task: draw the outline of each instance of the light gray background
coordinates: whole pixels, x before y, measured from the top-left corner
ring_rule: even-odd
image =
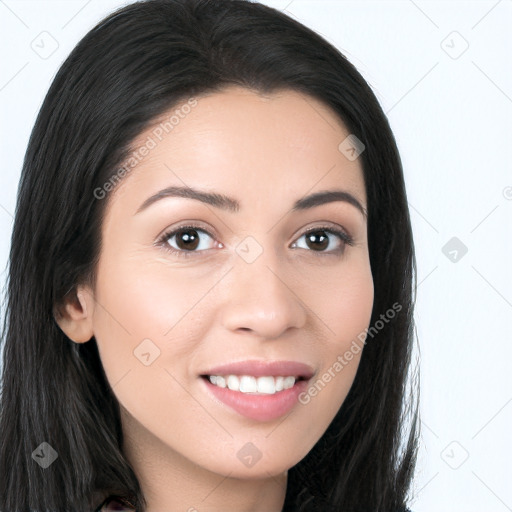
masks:
[[[424,0],[374,1],[270,0],[262,2],[287,12],[328,39],[344,53],[370,83],[389,118],[403,159],[418,260],[417,332],[421,351],[422,442],[414,487],[413,512],[463,511],[468,512],[512,512],[512,438],[512,380],[511,376],[512,251],[512,1],[428,1]],[[36,115],[57,68],[84,34],[107,13],[128,2],[91,0],[60,1],[0,0],[0,98],[1,120],[0,147],[0,285],[4,285],[17,188],[23,157]]]

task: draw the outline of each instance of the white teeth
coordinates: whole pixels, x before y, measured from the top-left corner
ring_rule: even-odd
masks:
[[[244,375],[239,377],[235,375],[221,376],[212,375],[208,377],[212,384],[222,388],[229,388],[230,390],[237,391],[244,393],[273,394],[280,391],[292,388],[297,380],[294,376],[280,376],[276,377],[270,376],[265,376],[257,377]]]
[[[258,377],[257,382],[257,390],[259,393],[270,394],[274,394],[276,391],[275,379],[274,378],[269,376],[269,377],[264,376],[262,377]]]
[[[244,393],[254,393],[258,391],[258,386],[255,377],[247,376],[242,376],[240,380],[240,386],[239,390]]]
[[[227,381],[227,385],[230,390],[239,391],[240,386],[240,382],[238,377],[234,375],[229,375],[226,380]]]
[[[292,388],[295,382],[295,378],[293,377],[285,377],[284,380],[284,389],[287,389]]]

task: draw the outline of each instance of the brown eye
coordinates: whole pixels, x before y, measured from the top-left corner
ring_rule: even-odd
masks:
[[[314,250],[318,250],[323,251],[328,247],[329,243],[329,238],[324,231],[315,231],[307,233],[305,236],[306,238],[306,243],[308,247]]]
[[[201,252],[214,247],[214,239],[212,235],[203,229],[193,226],[183,226],[166,233],[161,239],[161,243],[165,244],[170,251],[176,253],[187,256],[187,253]],[[207,242],[209,237],[212,242]]]
[[[194,250],[198,247],[199,243],[199,239],[198,232],[194,229],[187,229],[179,231],[176,235],[176,243],[179,249],[186,250]]]
[[[292,244],[292,248],[297,248],[308,249],[323,255],[338,254],[343,253],[346,245],[353,245],[354,242],[351,236],[341,230],[338,230],[330,227],[328,228],[321,227],[310,229],[299,238],[298,241]],[[303,238],[305,239],[305,244],[297,242]]]

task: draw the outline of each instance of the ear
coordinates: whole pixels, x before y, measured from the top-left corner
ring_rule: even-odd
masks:
[[[79,286],[65,298],[65,302],[54,314],[55,320],[63,332],[73,341],[77,343],[84,343],[90,340],[94,336],[93,327],[94,297],[89,287]]]

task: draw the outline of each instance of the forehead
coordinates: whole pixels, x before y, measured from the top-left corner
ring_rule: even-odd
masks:
[[[360,159],[348,160],[339,147],[350,133],[334,111],[315,98],[292,90],[282,90],[266,95],[237,86],[230,86],[221,91],[189,99],[185,98],[155,120],[132,144],[133,154],[137,154],[138,160],[133,162],[119,188],[130,195],[142,196],[169,185],[196,186],[218,190],[241,198],[240,203],[244,207],[243,196],[256,195],[267,202],[288,195],[297,199],[309,192],[339,185],[356,195],[361,202],[365,203],[364,181]]]

